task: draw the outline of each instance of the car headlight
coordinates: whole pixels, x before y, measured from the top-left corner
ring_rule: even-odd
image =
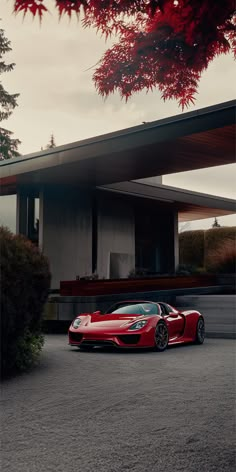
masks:
[[[128,329],[131,330],[135,330],[143,328],[147,323],[147,320],[141,320],[136,322]]]
[[[78,328],[81,323],[81,319],[77,318],[73,321],[72,326],[72,327],[76,329],[77,328]]]

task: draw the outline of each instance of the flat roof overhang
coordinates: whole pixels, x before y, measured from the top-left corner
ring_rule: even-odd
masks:
[[[234,163],[235,159],[235,108],[236,100],[141,125],[48,150],[0,162],[0,195],[16,193],[18,185],[27,185],[34,187],[36,191],[44,184],[80,184],[96,186],[179,172]]]
[[[232,199],[215,196],[172,187],[161,184],[152,185],[134,182],[130,181],[106,186],[96,187],[101,191],[113,192],[136,197],[150,199],[157,201],[161,205],[165,206],[169,204],[178,214],[179,222],[193,221],[194,220],[224,216],[236,213],[236,201]]]

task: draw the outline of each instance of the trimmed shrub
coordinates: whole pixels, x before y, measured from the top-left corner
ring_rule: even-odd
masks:
[[[130,279],[141,278],[145,277],[149,275],[148,269],[146,268],[142,268],[139,267],[131,269],[128,275],[129,280]]]
[[[195,268],[198,267],[203,267],[204,263],[204,230],[197,230],[195,231],[187,231],[179,235],[179,257],[180,265],[191,266]]]
[[[197,275],[206,274],[206,269],[203,267],[198,267],[185,264],[179,264],[176,271],[176,275]]]
[[[232,239],[224,240],[223,247],[221,245],[216,248],[212,250],[208,253],[207,262],[207,269],[211,272],[220,273],[231,274],[236,272],[236,247],[235,243]]]
[[[225,244],[229,241],[234,243],[236,235],[236,227],[216,227],[205,231],[203,230],[187,231],[179,234],[179,247],[180,265],[193,267],[195,272],[201,268],[201,271],[206,270],[212,265],[211,263],[213,256],[212,251],[216,250],[218,252],[224,253]]]
[[[28,240],[22,236],[14,235],[6,228],[0,227],[1,282],[1,371],[3,376],[7,375],[14,370],[24,370],[33,365],[37,362],[43,343],[43,339],[41,333],[41,324],[43,309],[48,296],[48,292],[50,285],[50,274],[48,261],[38,248]]]
[[[236,233],[236,227],[221,227],[217,228],[208,229],[205,233],[205,264],[207,268],[212,260],[213,254],[212,256],[214,250],[223,254],[225,251],[225,244],[229,245],[231,240],[232,243],[230,247],[232,248],[235,243]]]

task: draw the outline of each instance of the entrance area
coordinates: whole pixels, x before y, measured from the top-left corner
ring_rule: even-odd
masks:
[[[178,236],[175,226],[175,215],[172,208],[170,208],[167,203],[165,206],[155,202],[141,200],[136,203],[135,210],[135,270],[137,275],[150,275],[168,273],[173,273],[175,270],[175,265],[176,263],[174,255],[175,250],[174,241]],[[175,241],[175,245],[178,245],[178,241]]]

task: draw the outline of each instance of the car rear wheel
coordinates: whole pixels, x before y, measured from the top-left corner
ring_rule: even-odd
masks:
[[[169,337],[168,333],[168,329],[165,323],[163,322],[159,322],[156,327],[155,332],[155,350],[159,351],[163,351],[167,348],[168,344]]]
[[[204,320],[201,316],[198,320],[196,330],[196,338],[195,340],[197,344],[203,344],[205,337],[205,325]]]

